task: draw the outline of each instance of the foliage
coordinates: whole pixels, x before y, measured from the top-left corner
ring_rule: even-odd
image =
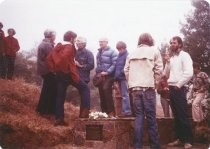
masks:
[[[200,63],[203,70],[207,72],[210,72],[210,9],[209,4],[207,1],[203,0],[192,0],[192,6],[195,8],[193,12],[189,13],[190,14],[186,16],[186,23],[183,23],[182,26],[181,32],[184,36],[184,49],[189,52],[193,60],[194,61]]]

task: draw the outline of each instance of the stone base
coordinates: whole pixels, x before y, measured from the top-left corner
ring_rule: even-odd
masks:
[[[77,141],[73,142],[77,145],[83,145],[84,145],[91,148],[98,147],[104,148],[123,149],[128,149],[133,146],[134,130],[134,123],[135,117],[130,117],[132,118],[104,119],[91,120],[89,119],[77,119],[75,122],[75,133],[77,137],[78,135],[80,139],[79,144],[78,143]],[[175,133],[173,129],[174,123],[172,118],[158,118],[157,121],[158,125],[158,129],[160,137],[160,141],[161,145],[168,144],[166,143],[170,142],[175,139]],[[144,130],[144,135],[143,139],[144,145],[149,145],[148,140],[149,140],[148,136],[148,132],[146,120],[145,119]],[[81,141],[81,137],[82,139],[84,141]]]

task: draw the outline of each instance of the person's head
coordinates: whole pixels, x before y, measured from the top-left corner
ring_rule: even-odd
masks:
[[[108,39],[106,38],[100,38],[99,41],[99,45],[101,49],[104,49],[108,47]]]
[[[67,31],[64,35],[63,40],[69,42],[71,42],[73,45],[75,40],[76,39],[77,35],[75,32],[71,31]]]
[[[87,41],[86,38],[82,37],[77,37],[76,42],[77,48],[80,49],[84,49],[86,46]]]
[[[53,43],[55,40],[56,36],[56,32],[52,30],[48,29],[44,31],[44,37],[51,40]]]
[[[17,33],[16,32],[13,28],[9,28],[8,30],[8,34],[9,36],[13,36]]]
[[[138,45],[142,45],[142,44],[150,46],[154,46],[154,40],[150,34],[148,33],[144,33],[139,36]]]
[[[193,64],[193,70],[195,74],[196,74],[201,71],[201,67],[200,67],[199,63],[195,62]]]
[[[119,52],[120,53],[125,51],[127,47],[125,42],[121,41],[120,41],[116,44],[116,48]]]
[[[173,53],[174,51],[175,53],[180,51],[183,46],[183,43],[181,37],[177,36],[174,36],[170,41],[170,47]]]
[[[3,25],[0,21],[0,29],[4,28],[3,27]]]

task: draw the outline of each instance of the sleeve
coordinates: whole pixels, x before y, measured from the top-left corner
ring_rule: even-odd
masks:
[[[87,54],[88,54],[87,57],[87,64],[84,65],[83,69],[87,71],[91,71],[94,67],[94,57],[92,53],[93,52],[88,51]]]
[[[55,72],[55,64],[53,58],[53,51],[51,51],[46,58],[47,63],[48,65],[48,69],[49,67],[50,72]]]
[[[181,58],[182,62],[182,72],[183,70],[182,76],[178,83],[177,82],[177,87],[181,88],[181,87],[187,83],[192,77],[193,75],[193,71],[192,60],[189,54],[187,52],[184,56],[183,54]]]
[[[114,51],[113,50],[111,57],[111,63],[112,63],[108,70],[107,69],[108,74],[111,74],[115,69],[116,62],[117,58],[117,53]]]
[[[15,43],[14,47],[16,52],[19,51],[20,48],[19,43],[17,39],[15,39]]]
[[[128,82],[129,74],[129,63],[130,61],[129,54],[126,59],[125,66],[124,67],[124,71],[126,79]]]
[[[75,81],[77,83],[80,81],[79,74],[78,74],[76,65],[74,60],[75,56],[75,50],[74,48],[76,47],[72,46],[66,46],[64,50],[66,52],[62,53],[65,55],[61,56],[66,59],[68,59],[68,65],[70,72],[70,74],[74,82]]]
[[[158,85],[161,79],[163,70],[163,64],[161,55],[159,51],[157,49],[157,52],[154,59],[154,70],[153,68],[154,73],[155,85],[156,87]]]

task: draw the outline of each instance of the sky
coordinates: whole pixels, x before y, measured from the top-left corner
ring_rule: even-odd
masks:
[[[43,33],[45,29],[52,29],[56,31],[56,42],[62,41],[63,35],[66,31],[71,30],[75,32],[80,36],[87,37],[87,48],[96,53],[98,46],[98,42],[99,38],[104,37],[108,37],[110,47],[115,48],[116,43],[119,41],[123,41],[127,43],[128,50],[132,50],[136,47],[139,35],[145,32],[149,32],[153,37],[157,46],[160,46],[160,42],[168,42],[171,37],[176,35],[183,36],[180,32],[181,27],[180,22],[185,22],[185,16],[189,14],[193,9],[190,0],[0,0],[0,20],[4,25],[3,29],[6,33],[7,29],[11,27],[15,29],[17,33],[15,36],[19,41],[22,51],[27,51],[37,46],[43,38]]]

